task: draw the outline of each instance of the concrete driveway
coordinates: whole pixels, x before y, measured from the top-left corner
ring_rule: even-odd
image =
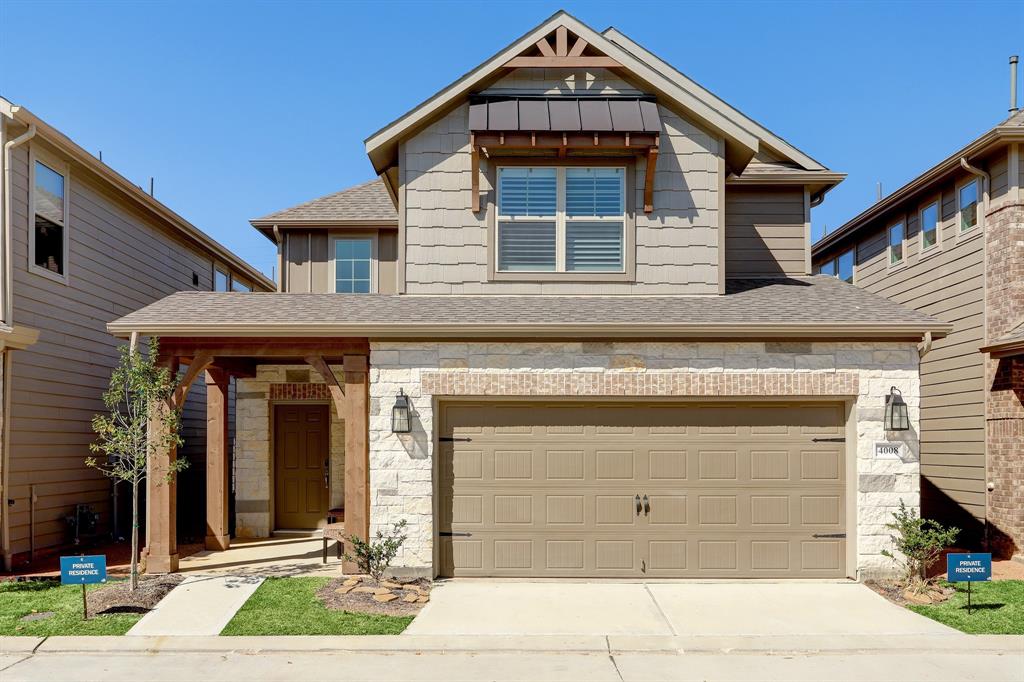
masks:
[[[796,635],[882,635],[957,634],[952,629],[893,604],[863,585],[852,583],[670,583],[467,581],[439,583],[432,591],[430,602],[405,632],[410,635],[650,635],[691,636]]]

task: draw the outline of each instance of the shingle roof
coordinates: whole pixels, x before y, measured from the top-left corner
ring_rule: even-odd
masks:
[[[855,286],[824,276],[769,280],[733,280],[726,296],[448,296],[179,292],[112,322],[107,328],[114,334],[142,333],[171,335],[276,334],[402,336],[418,335],[449,336],[505,330],[512,333],[571,335],[574,331],[586,335],[600,334],[682,336],[717,331],[744,330],[752,335],[762,328],[791,335],[818,336],[825,334],[886,337],[931,332],[943,336],[950,326]]]
[[[341,223],[365,222],[370,223],[397,223],[397,212],[383,182],[379,178],[364,183],[249,221],[255,225],[274,223],[291,223],[337,221]]]

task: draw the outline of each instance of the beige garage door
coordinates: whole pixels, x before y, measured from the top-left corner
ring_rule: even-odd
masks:
[[[841,577],[846,575],[844,409],[841,404],[756,403],[574,403],[453,402],[441,404],[439,470],[439,547],[442,576],[570,577]]]

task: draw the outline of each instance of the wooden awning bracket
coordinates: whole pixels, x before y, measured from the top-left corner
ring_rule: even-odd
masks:
[[[654,209],[653,204],[653,193],[656,169],[657,160],[659,152],[659,138],[656,138],[655,144],[649,147],[647,151],[646,160],[644,189],[644,212],[648,214],[652,213]]]
[[[345,417],[345,395],[343,387],[330,367],[321,354],[310,354],[304,358],[307,364],[311,366],[324,380],[332,397],[336,412],[338,417],[344,419]]]

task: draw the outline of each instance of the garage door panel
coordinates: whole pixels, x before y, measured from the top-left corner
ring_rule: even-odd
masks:
[[[845,570],[845,524],[846,492],[843,444],[821,439],[842,437],[844,409],[838,404],[672,404],[556,402],[537,404],[479,402],[442,404],[439,457],[439,545],[441,574],[458,576],[697,577],[842,577]]]

